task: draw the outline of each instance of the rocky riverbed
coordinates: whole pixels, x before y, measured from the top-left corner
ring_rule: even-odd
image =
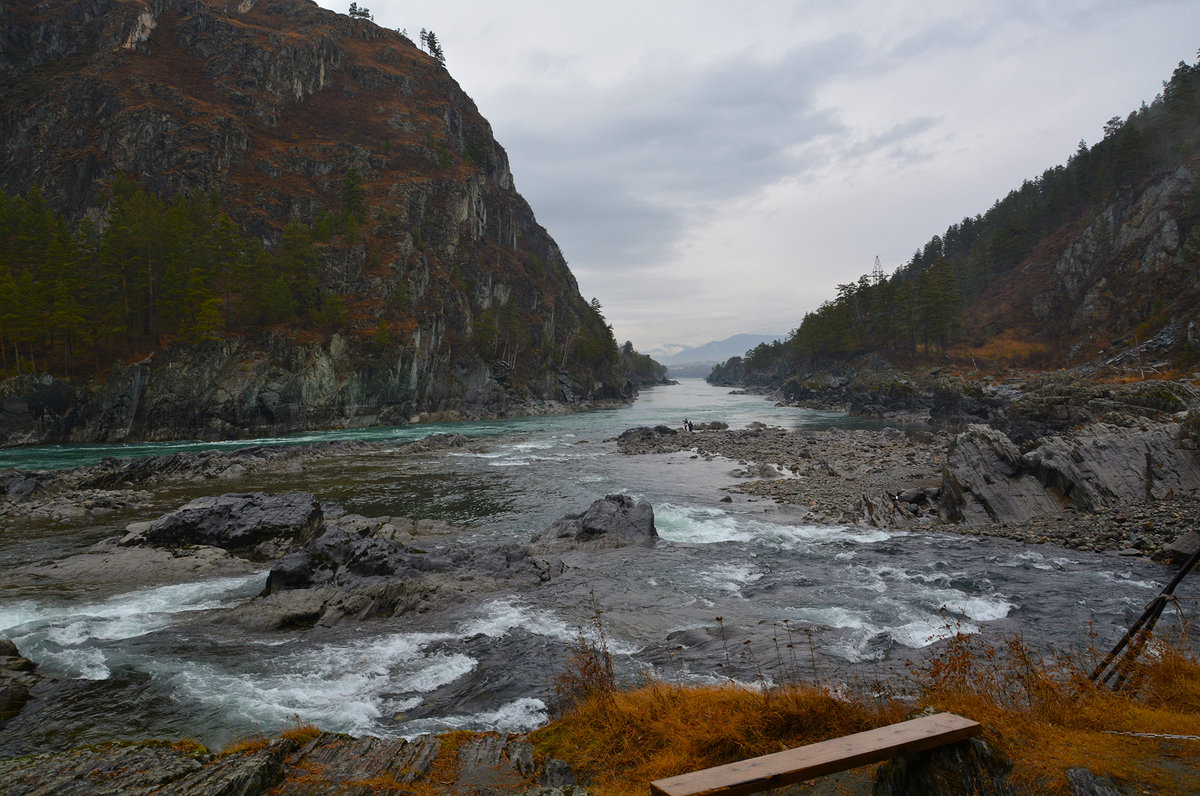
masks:
[[[1200,543],[1194,532],[1200,515],[1200,391],[1190,384],[1167,382],[1101,386],[1053,381],[1018,389],[1009,384],[976,399],[964,389],[940,392],[930,431],[866,430],[789,431],[760,424],[733,431],[718,423],[680,429],[663,426],[631,429],[618,438],[619,449],[627,454],[691,451],[695,457],[722,457],[736,463],[735,475],[747,480],[732,490],[792,506],[808,522],[862,524],[886,528],[933,528],[1092,551],[1110,551],[1165,560],[1180,559]],[[893,410],[911,420],[912,391]],[[885,400],[874,392],[876,407]]]

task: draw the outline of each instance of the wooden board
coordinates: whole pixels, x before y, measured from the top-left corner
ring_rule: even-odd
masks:
[[[902,753],[921,751],[965,740],[982,732],[979,723],[952,713],[939,713],[785,751],[651,782],[651,793],[655,796],[699,796],[703,794],[751,794],[803,781],[828,774],[884,760]]]

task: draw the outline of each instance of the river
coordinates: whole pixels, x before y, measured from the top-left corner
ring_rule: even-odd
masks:
[[[221,621],[222,610],[250,599],[263,587],[266,572],[189,584],[160,585],[129,591],[26,588],[0,593],[0,637],[9,638],[54,681],[38,687],[23,713],[0,730],[0,755],[20,754],[120,738],[193,737],[216,747],[236,737],[275,732],[297,720],[352,734],[395,736],[453,728],[525,730],[545,722],[554,697],[553,681],[579,632],[592,633],[597,611],[619,672],[631,682],[648,674],[675,680],[759,684],[793,676],[828,678],[887,673],[953,632],[982,632],[999,638],[1018,633],[1038,649],[1108,645],[1158,591],[1170,574],[1148,561],[977,537],[807,525],[793,521],[786,509],[743,496],[723,504],[736,463],[678,455],[622,456],[612,439],[632,426],[720,420],[737,429],[755,421],[792,428],[871,425],[842,415],[785,407],[688,378],[679,385],[649,389],[628,407],[565,416],[316,433],[220,445],[225,448],[352,438],[382,443],[363,451],[318,460],[302,472],[253,476],[217,487],[189,484],[160,491],[152,510],[106,518],[103,524],[31,524],[6,528],[0,539],[0,564],[10,566],[79,552],[134,520],[152,518],[194,496],[213,492],[306,490],[357,513],[442,519],[463,526],[473,542],[525,541],[564,514],[581,511],[603,494],[623,493],[652,502],[661,541],[653,551],[626,549],[573,557],[568,573],[542,586],[414,615],[287,633],[253,633]],[[144,455],[216,447],[209,442],[121,446],[52,446],[0,451],[0,467],[50,468],[83,465],[107,455]],[[487,439],[486,450],[398,456],[388,446],[445,430]]]

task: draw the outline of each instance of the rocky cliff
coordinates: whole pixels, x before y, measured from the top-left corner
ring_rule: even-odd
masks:
[[[245,235],[272,249],[289,223],[319,224],[353,201],[363,205],[360,222],[318,239],[319,289],[347,310],[333,330],[286,323],[235,330],[197,346],[173,340],[118,356],[104,383],[62,385],[29,378],[4,389],[7,442],[242,436],[317,427],[395,423],[438,415],[483,417],[542,411],[593,400],[630,398],[634,392],[602,315],[584,300],[559,248],[516,190],[505,152],[472,102],[440,63],[397,32],[321,9],[306,0],[52,0],[0,7],[0,190],[15,196],[38,190],[48,206],[70,220],[108,224],[114,178],[127,178],[160,196],[214,194]],[[61,341],[42,341],[44,363]]]

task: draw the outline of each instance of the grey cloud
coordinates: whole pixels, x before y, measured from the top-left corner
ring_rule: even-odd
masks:
[[[818,105],[817,93],[831,78],[855,69],[862,56],[862,44],[854,37],[842,36],[816,46],[795,49],[773,62],[733,57],[696,71],[657,69],[592,94],[556,97],[556,113],[538,113],[536,127],[517,117],[505,120],[506,145],[513,154],[519,188],[531,199],[543,222],[572,258],[587,266],[616,267],[650,262],[669,254],[688,214],[743,197],[777,181],[820,166],[818,155],[800,146],[815,139],[844,138],[847,132],[835,113]]]

